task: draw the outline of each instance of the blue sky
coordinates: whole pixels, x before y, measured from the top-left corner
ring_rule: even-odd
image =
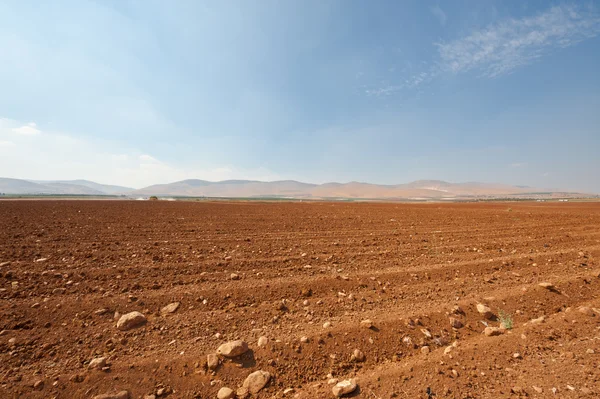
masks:
[[[209,1],[159,0],[67,1],[4,0],[0,2],[0,176],[34,179],[85,179],[137,187],[191,178],[218,180],[235,178],[268,180],[293,179],[310,182],[357,181],[392,184],[421,179],[493,182],[600,192],[600,1],[374,1]]]

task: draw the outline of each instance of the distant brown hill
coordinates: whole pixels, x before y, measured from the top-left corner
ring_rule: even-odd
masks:
[[[357,182],[339,183],[311,184],[288,180],[284,181],[265,182],[242,180],[232,180],[217,182],[191,179],[168,184],[153,185],[142,189],[133,191],[132,195],[184,196],[203,197],[226,197],[230,198],[253,197],[310,198],[316,199],[337,198],[376,199],[451,199],[481,197],[490,198],[529,196],[535,198],[559,196],[571,196],[575,193],[569,193],[498,184],[480,183],[451,183],[443,181],[431,180],[416,181],[411,183],[394,185],[381,185]]]

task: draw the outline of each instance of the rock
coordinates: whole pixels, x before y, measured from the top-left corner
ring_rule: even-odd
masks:
[[[374,326],[373,321],[369,319],[365,319],[360,322],[360,326],[363,328],[372,329]]]
[[[541,287],[546,289],[550,291],[555,291],[556,289],[557,288],[553,286],[555,285],[551,283],[547,283],[545,282],[543,283],[542,283],[537,284]]]
[[[302,343],[306,343],[305,344],[309,342],[309,338],[305,336],[304,336],[300,338],[300,342]]]
[[[44,385],[44,381],[42,380],[38,380],[33,384],[33,388],[37,390],[39,390],[43,389]]]
[[[587,316],[594,317],[595,315],[594,311],[590,308],[586,306],[582,306],[577,309],[578,311],[579,312]]]
[[[234,399],[236,395],[234,391],[230,388],[226,387],[221,387],[217,394],[217,398],[220,399]]]
[[[330,328],[332,324],[330,323],[332,322],[326,322],[323,324],[323,328],[325,329]]]
[[[519,353],[514,353],[513,356],[514,359],[522,359],[522,355]]]
[[[130,397],[129,392],[125,390],[115,393],[108,393],[95,396],[94,397],[93,399],[129,399]]]
[[[263,388],[264,388],[269,381],[271,377],[270,373],[262,370],[257,370],[249,375],[243,382],[243,387],[247,388],[251,394],[255,394],[259,392]]]
[[[142,313],[135,311],[122,315],[119,319],[117,323],[117,327],[119,330],[124,331],[144,325],[147,321],[146,317]]]
[[[490,320],[494,318],[494,315],[489,307],[483,304],[479,303],[478,303],[476,307],[477,307],[477,311],[485,318]]]
[[[44,262],[48,260],[48,258],[38,258],[40,259],[36,259],[35,262]]]
[[[104,357],[99,357],[91,360],[88,366],[88,368],[93,369],[101,369],[106,366],[106,358]]]
[[[239,280],[240,278],[240,276],[239,275],[235,273],[231,273],[230,278],[232,280]]]
[[[100,308],[93,312],[97,315],[103,315],[109,312],[109,309],[104,308]]]
[[[429,346],[425,346],[421,347],[421,353],[425,354],[429,354],[430,353],[430,349]]]
[[[237,398],[240,399],[245,399],[249,397],[251,395],[246,387],[239,387],[236,391]]]
[[[217,368],[219,365],[219,359],[217,355],[215,354],[208,354],[207,357],[207,365],[208,369],[213,370],[217,369]]]
[[[266,346],[268,343],[268,338],[264,336],[260,336],[258,340],[257,345],[260,347]]]
[[[545,322],[545,316],[543,315],[538,318],[534,319],[532,319],[528,322],[531,324],[539,324]]]
[[[180,302],[175,302],[167,305],[162,308],[161,307],[160,314],[164,316],[176,312],[180,305]]]
[[[332,393],[333,391],[334,396],[339,397],[349,394],[355,391],[358,387],[356,381],[353,379],[349,380],[345,380],[338,383],[332,388]]]
[[[484,334],[487,336],[496,336],[500,335],[504,333],[504,330],[498,327],[486,327],[484,331]]]
[[[460,320],[450,316],[449,321],[452,328],[459,329],[463,327],[464,326],[462,322]]]
[[[351,357],[351,361],[360,362],[364,362],[366,359],[366,357],[364,353],[358,349],[355,349]]]
[[[544,390],[540,387],[534,386],[531,387],[538,393],[542,393],[543,391]]]
[[[287,395],[295,392],[294,388],[286,388],[283,392],[284,395]]]
[[[221,345],[217,350],[217,354],[230,358],[239,356],[243,354],[249,350],[247,343],[241,340],[237,340],[235,341],[231,341]]]
[[[312,296],[312,289],[310,288],[305,288],[301,290],[301,295],[304,297],[308,297]]]

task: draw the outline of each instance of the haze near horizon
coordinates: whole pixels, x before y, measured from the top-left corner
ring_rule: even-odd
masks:
[[[34,180],[68,180],[79,179],[137,188],[187,179],[220,180],[243,179],[267,181],[292,180],[314,183],[360,181],[377,184],[395,184],[427,179],[457,182],[485,182],[600,193],[600,156],[600,1],[533,1],[509,3],[498,1],[429,2],[307,1],[303,2],[89,1],[61,0],[50,3],[11,0],[0,3],[0,164],[0,177]]]

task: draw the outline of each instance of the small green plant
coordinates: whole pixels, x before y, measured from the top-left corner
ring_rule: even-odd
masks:
[[[513,321],[512,316],[508,313],[504,312],[503,310],[499,310],[498,315],[499,315],[500,325],[506,329],[511,330],[513,327]]]

